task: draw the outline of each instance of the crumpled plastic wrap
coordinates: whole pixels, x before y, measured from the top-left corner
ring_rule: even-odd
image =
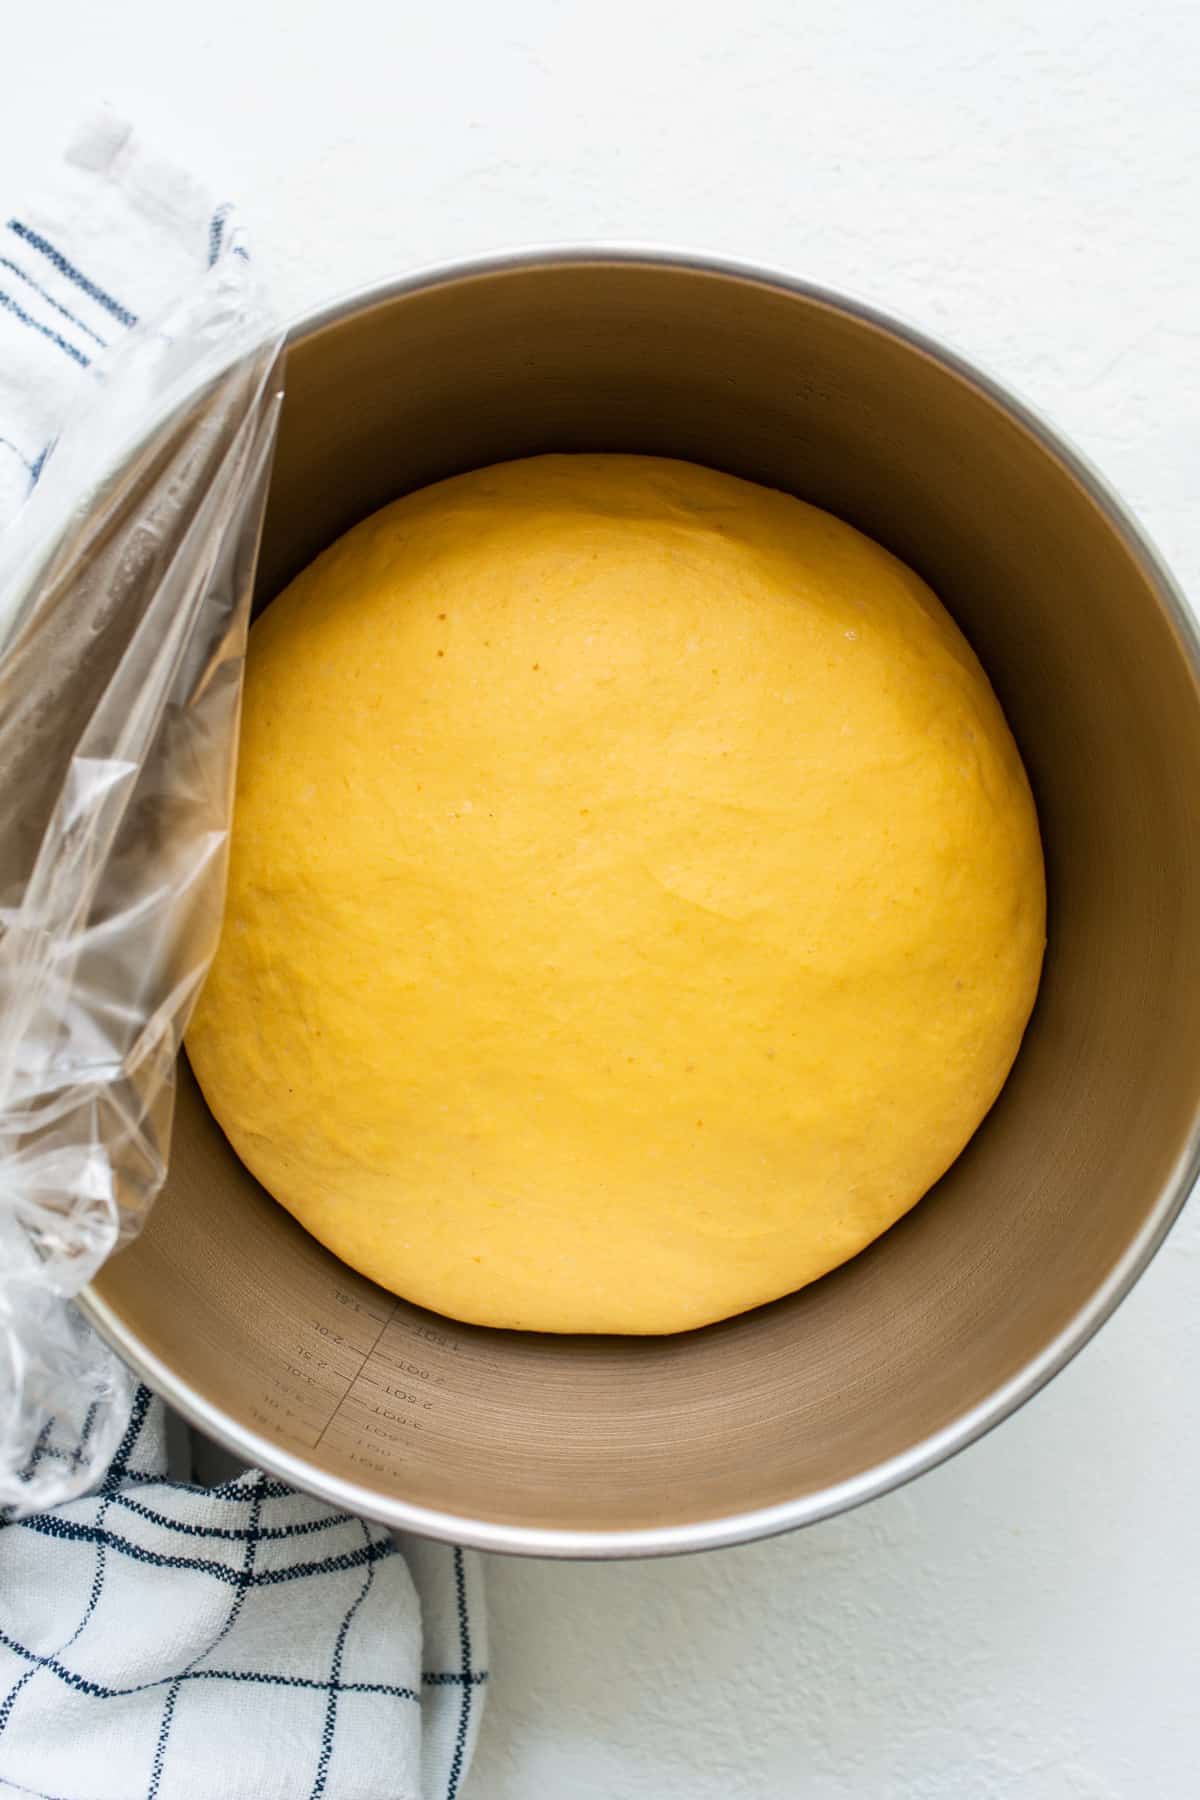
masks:
[[[227,253],[167,315],[136,327],[99,373],[60,435],[31,498],[0,540],[0,1505],[25,1513],[82,1493],[105,1469],[123,1421],[131,1379],[70,1303],[113,1251],[138,1232],[165,1178],[177,1052],[217,942],[223,903],[244,653],[254,571],[282,393],[282,343],[243,253]]]

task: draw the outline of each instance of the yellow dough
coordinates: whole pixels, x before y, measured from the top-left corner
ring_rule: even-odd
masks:
[[[1036,994],[1044,942],[1045,896],[1037,818],[1017,750],[977,659],[931,592],[908,568],[846,524],[795,499],[684,462],[578,454],[508,463],[439,484],[389,505],[333,545],[264,614],[251,635],[227,916],[221,946],[188,1037],[189,1055],[211,1108],[249,1170],[336,1255],[401,1296],[465,1321],[555,1331],[661,1333],[702,1325],[798,1288],[854,1255],[912,1206],[960,1152],[1005,1082]]]

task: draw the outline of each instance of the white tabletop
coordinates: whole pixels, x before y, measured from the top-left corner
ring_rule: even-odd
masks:
[[[853,0],[839,7],[810,0],[507,0],[406,7],[377,0],[208,0],[200,7],[62,0],[5,9],[0,177],[7,203],[21,199],[80,111],[105,97],[241,205],[287,310],[419,263],[520,242],[614,237],[705,247],[787,267],[909,315],[1034,399],[1124,491],[1192,594],[1200,594],[1200,497],[1195,428],[1200,354],[1200,10],[1189,0],[1136,8],[1065,0]],[[1193,1208],[1117,1319],[1043,1397],[952,1465],[854,1515],[772,1543],[672,1562],[618,1567],[490,1563],[496,1677],[468,1800],[1194,1800],[1200,1765],[1200,1415],[1200,1214]]]

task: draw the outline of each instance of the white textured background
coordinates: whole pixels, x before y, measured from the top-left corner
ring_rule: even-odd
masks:
[[[811,0],[480,0],[415,7],[398,0],[210,0],[198,7],[25,0],[3,11],[0,190],[21,196],[82,108],[105,97],[242,204],[288,311],[416,263],[523,241],[615,237],[698,245],[787,266],[910,315],[1032,398],[1089,452],[1137,508],[1193,595],[1199,595],[1200,11],[1193,0],[1107,7],[1059,0],[915,0],[813,4]],[[496,1683],[468,1800],[1187,1800],[1200,1794],[1200,1217],[1194,1209],[1115,1322],[1043,1398],[953,1465],[869,1509],[785,1540],[670,1564],[587,1567],[491,1563]]]

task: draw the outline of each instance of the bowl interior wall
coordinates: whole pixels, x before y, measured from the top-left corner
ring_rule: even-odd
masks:
[[[304,1234],[240,1167],[183,1071],[170,1183],[141,1238],[107,1267],[95,1288],[107,1315],[234,1424],[303,1457],[318,1478],[345,1478],[369,1489],[381,1515],[395,1500],[508,1525],[617,1532],[715,1519],[798,1498],[811,1501],[939,1434],[1013,1378],[1071,1323],[1145,1226],[1196,1124],[1200,1046],[1200,714],[1194,677],[1160,597],[1108,517],[1073,473],[982,389],[886,329],[815,299],[714,271],[599,261],[482,273],[396,296],[296,340],[259,577],[262,603],[341,531],[404,490],[480,464],[555,448],[631,450],[686,457],[792,491],[842,515],[912,562],[948,604],[988,668],[1021,745],[1039,803],[1050,881],[1050,942],[1040,1002],[1009,1085],[969,1149],[924,1203],[862,1256],[798,1295],[704,1331],[664,1340],[556,1338],[479,1330],[430,1316],[359,1279]]]

